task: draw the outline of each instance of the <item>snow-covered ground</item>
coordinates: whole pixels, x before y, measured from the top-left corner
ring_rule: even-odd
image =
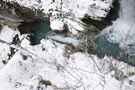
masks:
[[[135,68],[124,63],[113,59],[110,57],[104,57],[103,59],[99,59],[97,56],[88,54],[89,53],[80,53],[82,52],[71,53],[70,51],[65,44],[61,44],[57,42],[50,39],[46,40],[46,39],[41,40],[41,43],[38,45],[31,46],[29,40],[27,39],[27,35],[20,35],[18,31],[19,30],[13,30],[7,27],[8,26],[3,26],[2,32],[0,34],[0,38],[1,40],[6,42],[0,42],[1,52],[1,60],[6,59],[8,60],[7,64],[2,64],[4,63],[0,62],[0,90],[134,90],[135,88]],[[16,49],[16,52],[10,60],[9,61],[6,57],[10,51],[9,48],[12,47]],[[19,35],[19,39],[21,40],[21,43],[16,45],[10,42],[11,39],[12,40],[15,35]],[[8,32],[9,33],[4,33],[4,32]],[[9,39],[8,37],[10,37],[10,41]]]
[[[52,13],[53,14],[58,14],[58,12],[62,12],[63,15],[65,13],[70,14],[74,14],[76,18],[77,17],[84,17],[85,14],[88,14],[89,16],[96,17],[106,17],[106,16],[108,12],[111,8],[112,6],[112,2],[115,0],[2,0],[5,1],[16,2],[21,5],[27,7],[31,8],[31,9],[35,10],[39,9],[44,11],[44,13],[48,14]],[[51,9],[51,13],[50,11]]]

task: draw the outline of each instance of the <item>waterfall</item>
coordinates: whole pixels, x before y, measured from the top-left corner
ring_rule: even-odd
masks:
[[[109,26],[102,31],[101,34],[101,35],[106,36],[107,40],[110,42],[117,43],[119,44],[121,49],[126,49],[131,48],[131,45],[133,50],[133,45],[134,47],[135,48],[134,44],[135,46],[135,0],[121,0],[119,1],[120,5],[119,17],[115,22],[114,20],[113,25]],[[129,51],[128,49],[127,51]]]
[[[135,66],[135,0],[119,0],[120,6],[119,17],[115,22],[114,20],[112,25],[107,27],[102,31],[100,35],[96,36],[94,39],[94,41],[97,45],[98,46],[94,49],[97,51],[97,55],[100,57],[104,57],[105,55],[110,56],[111,56],[116,59],[121,60],[131,65]]]
[[[134,24],[135,22],[135,0],[127,0],[129,1],[125,0],[121,0],[120,2],[121,8],[121,10],[119,14],[120,14],[120,19],[124,21],[125,23],[130,24]]]

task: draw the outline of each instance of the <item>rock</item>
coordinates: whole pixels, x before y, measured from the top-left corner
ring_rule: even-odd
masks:
[[[2,25],[0,23],[0,33],[2,29]]]
[[[88,50],[87,46],[88,48],[87,43],[86,41],[86,43],[82,43],[77,46],[77,51],[82,52],[86,52]]]
[[[37,10],[29,8],[22,6],[17,3],[13,2],[7,2],[7,4],[13,7],[18,11],[19,11],[20,14],[21,12],[21,18],[26,21],[32,20],[41,19],[39,20],[49,21],[49,17],[44,17],[46,16],[45,13],[44,14],[42,10]]]
[[[52,85],[50,81],[46,80],[42,80],[39,82],[47,86],[51,86]]]
[[[96,51],[97,45],[92,41],[89,41],[81,43],[76,47],[76,51],[79,52],[85,52],[93,54],[94,54],[98,53]]]
[[[13,3],[7,2],[5,3],[4,1],[0,1],[0,23],[6,25],[7,25],[12,28],[14,29],[18,27],[20,25],[21,25],[22,22],[29,22],[33,21],[37,19],[46,20],[48,21],[50,19],[45,17],[44,18],[43,11],[42,14],[40,10],[34,11],[32,9],[23,7],[23,6],[16,4],[18,3]],[[35,14],[38,13],[37,15]]]
[[[3,65],[4,64],[7,64],[7,61],[6,60],[2,60]]]
[[[0,7],[0,12],[1,10],[0,14],[0,18],[8,20],[14,22],[21,22],[25,20],[20,19],[19,14],[20,13],[16,13],[18,12],[13,8],[7,5],[5,5],[1,0],[0,2],[1,6]]]
[[[21,22],[15,22],[5,19],[0,19],[0,23],[6,25],[7,25],[11,28],[15,30],[20,24],[21,26]]]
[[[22,15],[19,13],[13,8],[5,4],[4,2],[0,1],[0,23],[6,25],[10,26],[10,27],[15,29],[17,27],[21,24],[21,22],[25,21],[18,16]]]
[[[103,18],[103,17],[98,18],[94,18],[89,16],[86,14],[84,18],[82,18],[82,22],[84,22],[84,25],[86,30],[90,30],[91,34],[91,35],[95,36],[96,35],[107,26],[111,25],[113,23],[111,22],[115,20],[120,16],[118,14],[120,7],[119,1],[117,0],[115,0],[113,4],[114,7],[111,9],[107,16],[108,17]]]

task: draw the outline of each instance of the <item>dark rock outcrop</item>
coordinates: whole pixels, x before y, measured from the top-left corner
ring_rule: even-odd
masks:
[[[120,4],[118,0],[115,0],[113,4],[113,7],[108,14],[109,15],[105,18],[100,18],[94,19],[86,15],[83,19],[82,17],[82,21],[86,24],[84,24],[87,30],[89,30],[91,33],[92,36],[94,33],[94,36],[97,34],[107,26],[112,25],[112,21],[115,21],[119,16]]]
[[[18,11],[22,14],[22,16],[24,16],[25,18],[23,18],[25,20],[26,17],[32,20],[40,19],[40,20],[49,21],[49,17],[47,15],[45,15],[45,13],[44,14],[42,10],[35,10],[35,9],[32,10],[32,9],[29,8],[26,8],[27,7],[21,6],[18,3],[14,3],[12,2],[11,4],[10,2],[7,2],[7,5],[9,5],[15,8]],[[27,21],[27,18],[26,21]],[[45,16],[46,16],[46,17]]]
[[[37,19],[46,20],[47,20],[48,22],[49,18],[45,17],[44,16],[43,12],[39,10],[35,11],[32,10],[28,8],[26,8],[17,4],[18,3],[12,3],[1,1],[0,2],[0,23],[5,25],[9,25],[8,26],[15,29],[17,27],[22,23],[20,22],[28,22],[33,21]],[[37,13],[39,14],[36,14]]]
[[[19,23],[24,21],[25,20],[21,19],[21,14],[17,12],[14,8],[9,6],[4,3],[5,2],[0,1],[0,23],[6,25],[11,26],[9,27],[15,28],[21,24]]]
[[[0,23],[0,31],[1,33],[2,26]]]

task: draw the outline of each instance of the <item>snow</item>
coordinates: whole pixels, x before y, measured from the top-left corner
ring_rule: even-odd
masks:
[[[50,27],[53,29],[51,30],[56,30],[63,31],[65,26],[64,27],[64,23],[63,22],[58,20],[54,20],[53,22],[52,20]]]
[[[6,65],[3,63],[4,60],[5,64],[8,60],[10,53],[10,46],[8,44],[12,42],[13,38],[15,35],[15,34],[19,33],[14,31],[11,29],[7,27],[9,26],[4,26],[1,31],[0,34],[0,69]],[[5,42],[6,42],[6,43],[5,44]]]
[[[1,66],[0,73],[0,84],[1,90],[47,90],[62,89],[67,90],[65,89],[72,90],[103,90],[101,89],[108,90],[134,90],[135,88],[134,84],[135,82],[135,77],[134,72],[135,68],[124,63],[113,59],[113,58],[105,56],[104,58],[100,59],[95,55],[91,55],[87,53],[76,52],[72,53],[69,52],[70,50],[67,51],[66,44],[62,44],[50,39],[43,39],[39,45],[36,45],[32,46],[29,41],[25,35],[24,35],[20,45],[17,45],[13,44],[9,45],[5,43],[0,42],[1,47],[5,45],[5,47],[2,47],[8,50],[2,53],[2,54],[6,56],[9,49],[7,48],[13,47],[17,49],[17,51],[11,59],[10,59],[6,65]],[[52,85],[48,86],[44,85],[46,84],[41,83],[42,80],[49,81],[50,81]],[[5,31],[10,30],[7,26],[7,28]],[[132,80],[133,81],[130,85],[129,82]],[[18,32],[17,30],[13,32]],[[19,35],[21,39],[21,37],[23,36]]]
[[[46,38],[52,39],[56,41],[57,41],[65,43],[71,44],[75,46],[76,46],[81,43],[85,41],[83,40],[78,40],[74,38],[70,37],[65,37],[61,35],[56,35],[58,34],[54,35],[50,35]]]
[[[19,35],[19,39],[21,40],[28,35],[24,35],[20,36],[20,34],[18,30],[13,30],[7,26],[3,26],[3,27],[0,33],[0,69],[4,67],[6,65],[2,62],[5,61],[3,62],[7,63],[9,59],[9,57],[11,54],[11,48],[13,48],[11,44],[13,43],[13,38],[17,35]]]
[[[4,26],[6,27],[3,27],[0,33],[0,39],[8,43],[12,42],[14,36],[18,33],[20,32],[15,32],[15,31],[9,28],[7,27],[9,26]]]
[[[10,52],[10,47],[8,45],[1,43],[0,44],[0,69],[5,66],[3,62],[3,60],[7,61],[9,52]]]
[[[67,23],[71,25],[73,25],[71,26],[79,31],[83,31],[84,30],[83,26],[79,23],[77,23],[74,21],[67,19]]]

